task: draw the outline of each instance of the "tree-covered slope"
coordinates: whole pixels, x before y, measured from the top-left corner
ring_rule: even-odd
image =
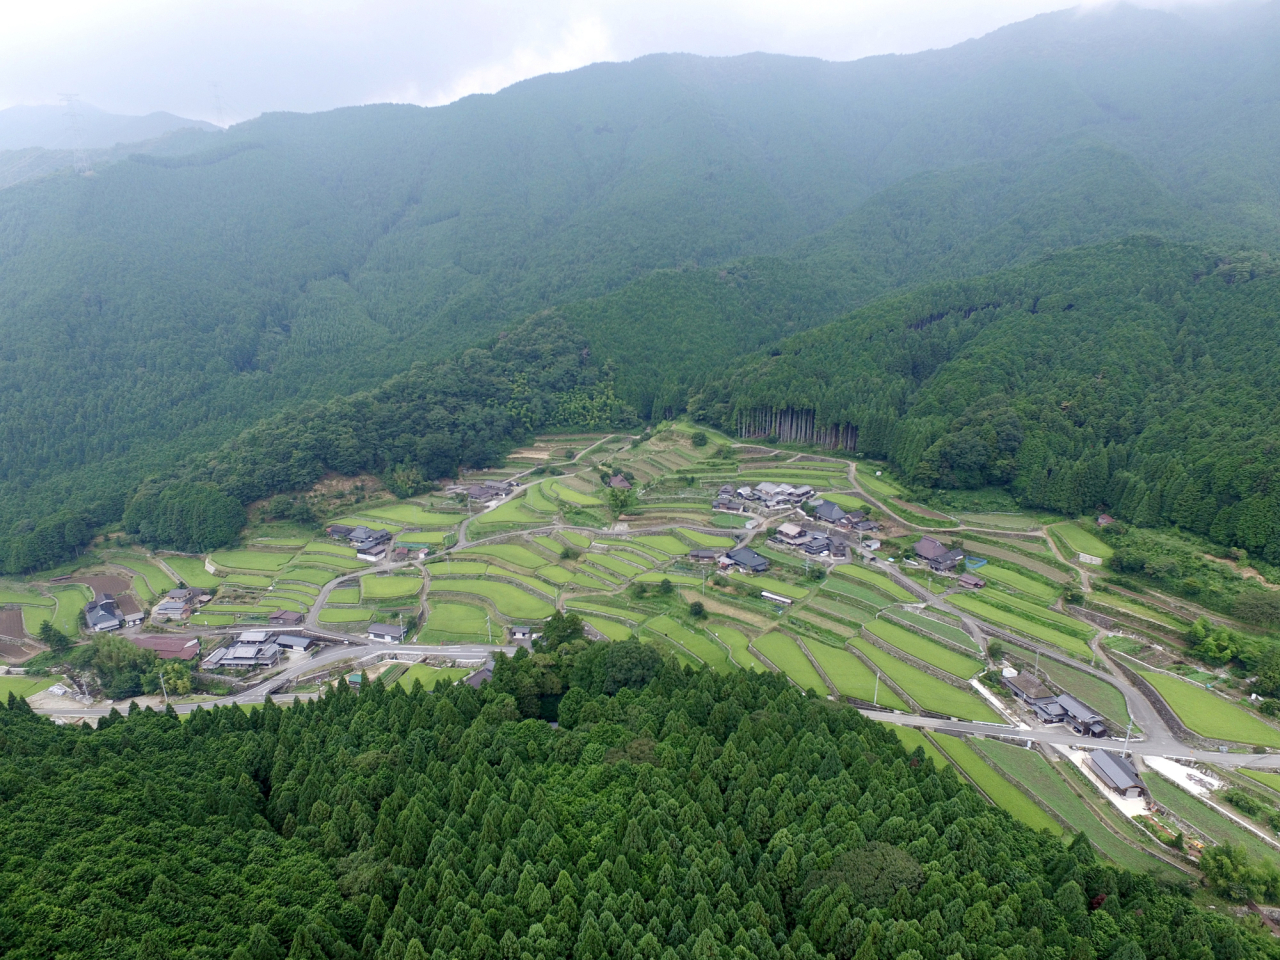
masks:
[[[1280,367],[1280,273],[1271,259],[1221,260],[1191,247],[1138,238],[1045,258],[1035,264],[974,280],[931,285],[903,297],[887,298],[834,323],[788,339],[692,396],[689,408],[743,434],[814,440],[893,460],[912,481],[923,487],[963,488],[1007,483],[1023,503],[1075,515],[1098,506],[1148,527],[1169,521],[1280,563],[1280,487],[1275,472],[1275,451],[1280,439],[1280,388],[1274,374]]]
[[[0,948],[10,957],[281,960],[411,960],[760,958],[764,960],[940,960],[957,957],[1257,960],[1278,954],[1274,939],[1139,876],[1098,862],[1085,838],[1070,844],[1024,827],[918,751],[908,756],[892,732],[850,709],[800,695],[778,675],[683,673],[637,642],[563,647],[499,663],[486,686],[384,691],[376,681],[289,708],[199,710],[187,721],[148,710],[108,718],[97,731],[55,726],[15,701],[0,711],[0,818],[6,845],[0,868]],[[521,713],[525,684],[542,682],[562,729]]]
[[[1230,245],[1273,246],[1276,230],[1275,4],[1221,14],[1212,25],[1165,13],[1127,9],[1041,17],[946,51],[839,63],[758,55],[720,60],[663,55],[540,78],[438,109],[377,105],[310,116],[271,114],[219,134],[178,133],[86,178],[67,172],[0,191],[0,523],[20,532],[68,505],[93,518],[118,513],[108,493],[227,439],[266,414],[374,386],[417,361],[450,355],[532,312],[606,295],[654,272],[764,257],[802,260],[803,283],[789,276],[775,292],[708,303],[704,279],[691,309],[675,306],[666,280],[600,308],[602,326],[645,316],[684,318],[724,355],[838,315],[897,285],[983,271],[1068,245],[1149,229],[1174,238],[1221,236]],[[702,370],[696,347],[669,373],[647,370],[627,398],[647,413]],[[617,360],[643,367],[633,329]],[[673,341],[669,322],[653,338]]]

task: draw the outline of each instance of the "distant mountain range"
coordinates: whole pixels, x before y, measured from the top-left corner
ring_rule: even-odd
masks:
[[[171,131],[188,128],[211,132],[220,129],[209,122],[184,118],[160,111],[141,116],[112,114],[82,102],[75,107],[78,115],[79,139],[74,133],[72,120],[65,105],[14,106],[0,111],[0,151],[35,148],[52,149],[98,149],[153,139]]]

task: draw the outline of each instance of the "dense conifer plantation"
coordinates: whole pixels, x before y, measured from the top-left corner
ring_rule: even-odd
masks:
[[[1097,861],[1089,844],[1032,833],[918,752],[907,756],[892,732],[846,708],[800,695],[780,676],[683,671],[636,644],[570,644],[497,664],[494,680],[477,692],[468,686],[408,691],[369,682],[356,695],[343,684],[311,704],[195,712],[188,721],[147,711],[109,718],[97,731],[55,726],[14,701],[0,713],[0,948],[13,958],[203,958],[333,960],[692,958],[838,958],[842,960],[1242,960],[1280,954],[1275,941],[1223,916],[1200,911],[1182,894]],[[561,698],[562,729],[524,716]]]

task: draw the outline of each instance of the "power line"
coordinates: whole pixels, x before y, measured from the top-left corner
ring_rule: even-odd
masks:
[[[83,140],[82,118],[79,111],[78,94],[70,93],[58,95],[66,107],[64,114],[67,118],[73,138],[73,161],[76,172],[81,175],[88,174],[93,172],[84,149]]]

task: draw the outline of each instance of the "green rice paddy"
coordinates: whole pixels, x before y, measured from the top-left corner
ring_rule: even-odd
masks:
[[[442,668],[419,663],[410,665],[409,669],[396,681],[399,686],[406,690],[412,690],[415,681],[420,682],[425,690],[433,690],[437,682],[441,679],[455,682],[464,678],[472,672],[469,668]]]
[[[1017,819],[1037,830],[1048,830],[1055,835],[1061,835],[1063,831],[1061,824],[1047,813],[1028,796],[989,765],[986,760],[960,739],[949,735],[935,733],[931,736],[947,754],[994,803],[1007,811]]]
[[[701,547],[710,548],[732,548],[737,541],[730,537],[708,534],[682,527],[677,532],[682,536]]]
[[[833,577],[829,577],[822,585],[821,590],[823,594],[832,593],[865,604],[873,611],[877,611],[890,605],[890,601],[867,587],[854,582]],[[864,613],[859,620],[865,620],[869,614]]]
[[[416,596],[422,588],[424,582],[418,577],[368,575],[361,577],[361,592],[364,599],[396,599]]]
[[[313,567],[297,566],[292,566],[281,571],[277,576],[277,581],[284,581],[295,580],[321,587],[338,577],[332,572]]]
[[[1113,556],[1113,549],[1095,536],[1084,529],[1079,523],[1073,522],[1055,524],[1049,527],[1050,531],[1060,537],[1074,553],[1081,553],[1100,558],[1105,560]]]
[[[32,592],[31,593],[9,589],[0,589],[0,605],[7,604],[18,604],[51,607],[56,605],[54,598],[45,596]]]
[[[612,572],[617,574],[625,579],[629,579],[645,571],[637,564],[633,564],[621,559],[616,555],[596,553],[585,554],[583,559],[599,565]]]
[[[888,612],[896,618],[975,652],[980,652],[976,642],[960,627],[945,623],[912,611],[895,608]]]
[[[896,600],[908,602],[917,602],[917,598],[883,574],[852,564],[841,564],[834,567],[831,572],[872,586]]]
[[[604,617],[587,615],[583,617],[584,621],[610,640],[615,641],[625,640],[630,637],[632,632],[630,628],[623,624],[609,620]]]
[[[554,608],[549,602],[537,598],[531,594],[511,584],[482,580],[449,580],[432,585],[432,592],[445,591],[482,597],[491,601],[499,612],[505,616],[523,620],[539,620],[547,618],[554,612]]]
[[[1087,643],[1080,639],[999,609],[983,602],[975,597],[965,594],[957,594],[949,597],[949,602],[989,622],[1005,626],[1031,637],[1059,647],[1083,659],[1090,659],[1091,653]]]
[[[1002,719],[977,695],[957,688],[900,660],[859,637],[848,642],[870,660],[925,710],[961,719],[1001,723]]]
[[[56,683],[64,681],[65,677],[58,675],[53,675],[40,677],[12,676],[0,676],[0,707],[6,703],[10,694],[20,698],[32,696],[52,686]]]
[[[370,517],[415,526],[450,526],[455,525],[465,518],[462,514],[442,513],[425,510],[420,506],[410,503],[400,503],[394,505],[359,511],[362,516]],[[366,520],[365,526],[371,526]]]
[[[738,629],[718,624],[714,624],[710,629],[720,642],[729,648],[732,658],[740,668],[764,672],[768,670],[750,651],[748,638]]]
[[[642,573],[634,578],[637,582],[648,583],[659,583],[665,579],[674,584],[694,586],[699,586],[703,583],[702,579],[688,575],[656,570]]]
[[[488,563],[479,561],[446,559],[436,561],[426,564],[426,571],[432,576],[483,575],[488,569]]]
[[[987,563],[974,573],[984,579],[995,581],[1039,599],[1051,602],[1055,600],[1060,592],[1059,588],[992,563]]]
[[[368,621],[372,615],[372,611],[348,608],[330,608],[326,607],[320,611],[318,618],[321,623],[351,623]]]
[[[867,623],[864,628],[886,643],[957,678],[966,680],[982,670],[982,664],[977,660],[882,619],[875,619]]]
[[[887,709],[908,710],[907,706],[884,682],[877,685],[875,674],[860,660],[850,652],[817,642],[811,642],[805,645],[840,694],[871,702]]]
[[[288,565],[293,558],[290,553],[258,551],[244,549],[215,552],[209,556],[218,568],[271,572],[278,571]],[[148,581],[152,579],[148,573]]]
[[[487,636],[487,613],[483,608],[468,604],[439,601],[432,601],[429,605],[429,610],[424,626],[431,630],[454,634]]]
[[[678,644],[701,661],[719,672],[728,672],[734,668],[727,651],[700,632],[694,632],[666,616],[659,616],[645,623],[643,629],[653,631]]]
[[[683,556],[689,552],[690,547],[672,535],[646,535],[633,538],[636,542],[656,549],[671,556]]]
[[[783,633],[771,632],[757,639],[752,646],[804,690],[813,690],[823,696],[830,692],[821,677],[793,639]]]
[[[860,511],[867,513],[872,509],[869,504],[854,496],[844,494],[832,493],[823,493],[821,499],[834,503],[847,512]]]
[[[146,560],[125,557],[111,556],[110,562],[127,568],[144,577],[151,591],[158,596],[176,588],[177,584],[170,576],[154,564]],[[286,563],[289,558],[287,554],[282,555]]]
[[[207,572],[202,558],[169,556],[165,558],[165,562],[188,586],[200,589],[215,589],[221,585],[222,579]]]
[[[563,483],[553,481],[548,484],[548,493],[560,500],[579,506],[600,506],[604,503],[598,498],[575,490]]]
[[[1141,671],[1143,676],[1152,684],[1182,722],[1191,730],[1208,738],[1280,748],[1280,731],[1270,726],[1244,709],[1200,686],[1173,677],[1164,673]]]
[[[518,544],[495,544],[467,548],[457,551],[457,555],[476,555],[493,557],[532,571],[546,564],[545,558]]]
[[[761,575],[747,575],[735,573],[730,575],[730,579],[756,589],[766,591],[796,600],[807,597],[810,591],[806,588],[770,577]]]

